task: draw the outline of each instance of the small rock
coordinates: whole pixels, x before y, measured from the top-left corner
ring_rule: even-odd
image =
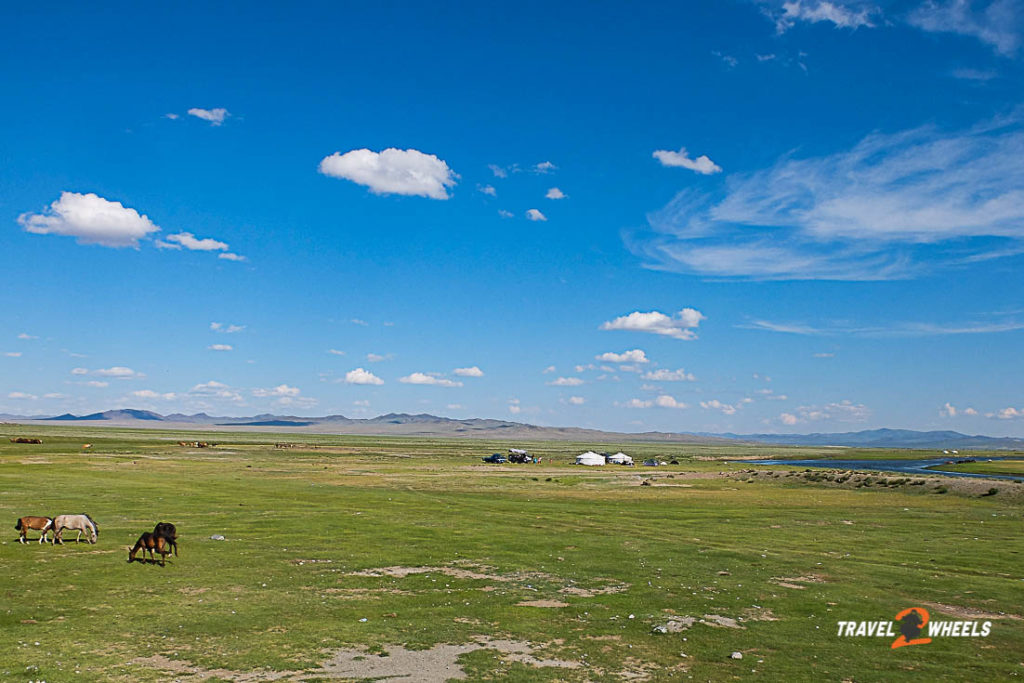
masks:
[[[664,634],[668,633],[668,628],[663,625],[657,625],[653,627],[652,632],[660,634]]]
[[[731,652],[730,658],[739,660],[743,658],[742,652],[736,651],[732,653]]]
[[[366,618],[363,618],[359,619],[359,622],[366,622],[369,620]]]
[[[210,537],[211,540],[219,541],[223,541],[227,539],[222,535],[218,534],[217,534],[215,534]]]

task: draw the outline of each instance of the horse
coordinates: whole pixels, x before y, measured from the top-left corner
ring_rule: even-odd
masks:
[[[38,542],[42,544],[46,539],[47,532],[53,529],[54,520],[48,517],[30,516],[24,516],[19,519],[15,525],[15,529],[20,531],[19,543],[27,543],[27,530],[38,530],[42,532]]]
[[[129,563],[135,561],[135,556],[141,548],[143,557],[139,560],[144,562],[145,554],[148,551],[153,562],[155,562],[154,550],[161,555],[160,565],[165,566],[166,556],[169,552],[168,543],[164,537],[150,532],[145,532],[139,538],[135,544],[130,550],[128,560]]]
[[[59,515],[54,518],[53,527],[55,531],[53,543],[59,542],[63,544],[62,534],[64,529],[71,529],[79,531],[76,539],[76,543],[80,542],[82,532],[88,532],[91,537],[88,542],[95,544],[98,538],[98,524],[85,513],[76,515]]]
[[[160,522],[154,527],[153,535],[163,538],[171,549],[173,549],[174,556],[177,557],[178,553],[176,539],[177,537],[175,524]]]

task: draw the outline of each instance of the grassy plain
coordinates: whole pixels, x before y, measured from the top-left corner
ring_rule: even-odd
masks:
[[[325,664],[346,648],[358,651],[351,659],[368,668],[406,652],[440,652],[444,643],[465,646],[457,664],[471,680],[555,681],[686,680],[1003,680],[1024,674],[1023,485],[999,482],[1000,495],[982,497],[912,485],[841,488],[784,473],[745,475],[735,457],[821,457],[834,449],[636,444],[520,443],[392,438],[2,426],[0,430],[0,517],[8,531],[0,534],[0,680],[80,681],[326,680],[345,675]],[[989,638],[948,638],[891,651],[889,638],[837,638],[838,620],[887,620],[909,606],[925,606],[934,619],[977,618],[993,621]],[[23,514],[51,515],[86,511],[101,524],[98,545],[19,545],[13,522]],[[159,520],[178,524],[181,555],[162,566],[126,562],[127,547]],[[572,456],[585,448],[625,450],[636,458],[679,459],[680,465],[660,469],[572,467]],[[479,457],[513,445],[525,446],[544,459],[540,465],[486,466]],[[529,643],[533,658],[515,656],[487,638]],[[42,436],[43,445],[9,444],[8,436]],[[217,441],[215,449],[180,447],[178,440]],[[697,621],[677,633],[655,633],[657,626],[686,624],[688,616]],[[843,449],[839,457],[863,457],[866,452]],[[277,440],[303,446],[275,450]]]

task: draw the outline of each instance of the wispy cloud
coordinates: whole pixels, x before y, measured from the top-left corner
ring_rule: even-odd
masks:
[[[638,363],[645,364],[649,362],[645,352],[641,349],[633,349],[621,353],[607,352],[594,357],[596,360],[610,363]]]
[[[932,125],[892,134],[873,133],[849,150],[823,157],[799,159],[788,155],[766,170],[729,176],[717,194],[686,189],[661,211],[647,217],[653,232],[626,238],[631,249],[649,259],[648,267],[722,277],[780,279],[882,280],[907,278],[937,269],[1007,256],[1024,252],[1024,182],[1022,110],[1010,116],[986,122],[964,131],[944,132]]]
[[[697,380],[692,373],[687,372],[681,368],[676,370],[660,369],[648,372],[642,375],[642,379],[652,381],[688,381],[692,382]]]
[[[754,320],[735,327],[808,336],[833,336],[846,335],[864,337],[913,337],[1000,333],[1024,329],[1024,323],[1013,320],[991,322],[940,324],[916,322],[903,322],[885,326],[854,326],[847,324],[838,324],[823,326],[814,326],[801,323],[777,322],[762,320]],[[834,353],[815,353],[814,358],[832,358]]]
[[[864,2],[845,0],[837,0],[833,2],[826,0],[793,0],[782,3],[780,8],[771,11],[778,33],[783,33],[799,22],[814,23],[828,22],[838,28],[854,29],[874,26],[872,16],[879,13],[879,10]]]
[[[547,383],[548,386],[578,386],[584,384],[584,380],[576,377],[560,377]]]
[[[926,32],[951,33],[970,37],[981,41],[1003,56],[1014,56],[1020,48],[1024,9],[1020,0],[997,0],[973,3],[966,0],[926,1],[907,16],[908,23]]]
[[[220,333],[231,334],[241,332],[247,327],[243,325],[228,324],[217,322],[210,322],[210,330]]]
[[[547,217],[543,213],[537,209],[533,208],[527,210],[526,215],[527,219],[531,221],[547,221]]]
[[[233,350],[233,346],[226,344],[214,344],[207,347],[208,350],[218,351],[225,352]]]
[[[453,371],[456,375],[468,377],[480,377],[484,376],[484,372],[477,366],[470,366],[472,367],[455,368]]]
[[[219,126],[230,116],[230,112],[224,108],[202,109],[204,108],[191,108],[186,112],[190,115],[209,122],[213,126]]]

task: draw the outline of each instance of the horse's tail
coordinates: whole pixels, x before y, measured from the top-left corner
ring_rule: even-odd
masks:
[[[15,529],[20,531],[22,528],[22,520],[20,517],[16,523],[15,528]]]

